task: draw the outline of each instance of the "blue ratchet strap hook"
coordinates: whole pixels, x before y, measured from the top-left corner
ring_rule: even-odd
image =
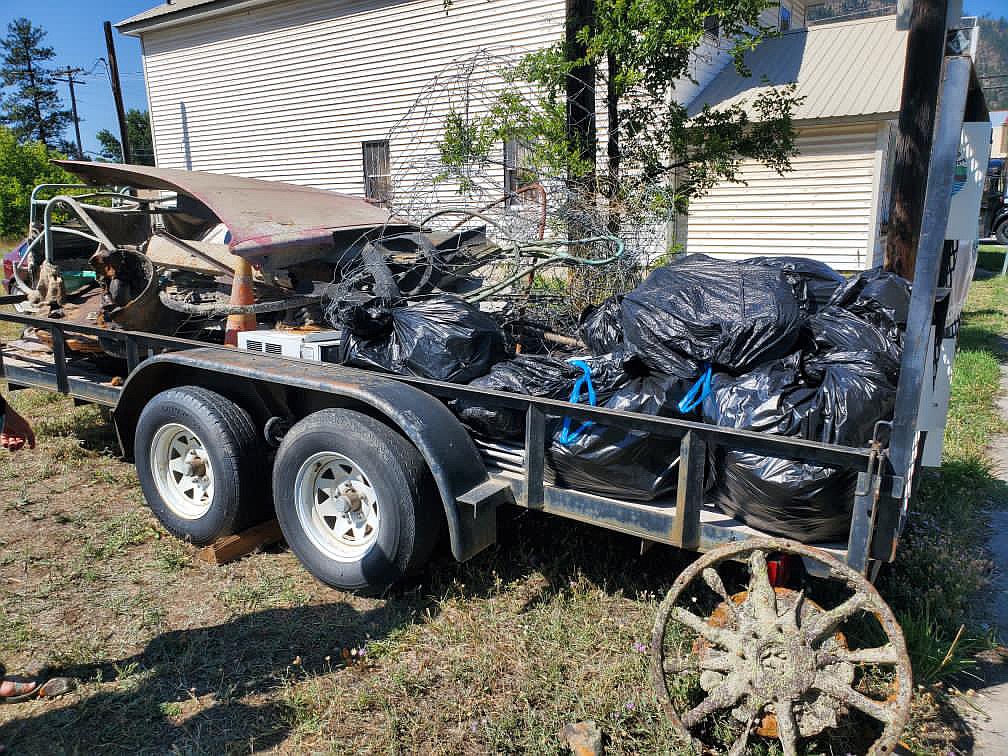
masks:
[[[587,390],[588,402],[590,406],[596,406],[596,393],[591,378],[591,368],[587,363],[581,360],[573,360],[569,363],[582,370],[582,375],[576,380],[569,398],[571,403],[580,403],[582,388]],[[583,422],[575,431],[571,432],[571,417],[565,417],[558,440],[560,444],[567,446],[575,442],[579,436],[585,432],[595,423],[591,420]]]
[[[683,414],[687,414],[700,405],[711,392],[712,370],[712,366],[708,364],[705,371],[678,404],[678,410]]]

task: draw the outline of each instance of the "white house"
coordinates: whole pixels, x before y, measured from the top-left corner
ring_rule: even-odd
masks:
[[[733,66],[725,67],[689,104],[694,113],[706,103],[723,105],[753,98],[763,86],[797,83],[797,94],[805,98],[793,112],[799,153],[792,161],[792,171],[782,176],[760,164],[748,162],[739,175],[746,184],[723,184],[691,204],[688,221],[688,250],[739,258],[760,254],[810,254],[842,270],[863,269],[879,259],[882,228],[888,213],[888,188],[893,155],[894,125],[900,106],[907,32],[897,30],[893,15],[795,29],[763,43],[745,58],[753,76],[740,77]]]
[[[483,50],[506,56],[544,47],[563,34],[566,0],[455,0],[447,14],[442,0],[173,0],[117,24],[119,31],[140,38],[158,166],[222,172],[371,196],[388,176],[390,159],[413,148],[410,135],[392,131],[426,85],[449,63]],[[687,249],[717,255],[812,254],[844,270],[868,266],[877,246],[890,123],[898,108],[905,39],[891,17],[805,28],[805,0],[787,0],[765,12],[762,22],[788,31],[750,54],[753,79],[739,79],[725,54],[717,51],[717,29],[695,55],[690,81],[679,82],[675,96],[692,107],[743,97],[766,76],[776,84],[795,80],[806,99],[796,113],[801,134],[794,172],[781,177],[756,165],[743,169],[748,186],[722,185],[690,209]]]

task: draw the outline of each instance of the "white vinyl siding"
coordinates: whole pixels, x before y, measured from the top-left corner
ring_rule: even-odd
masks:
[[[386,138],[431,81],[453,61],[464,61],[481,49],[497,54],[514,55],[549,45],[562,35],[565,3],[561,0],[456,0],[447,14],[442,0],[292,0],[257,9],[143,34],[144,59],[158,166],[220,172],[299,184],[363,195],[362,143]],[[412,148],[391,135],[391,161]]]
[[[744,165],[740,176],[747,184],[720,184],[706,196],[691,203],[688,216],[688,251],[735,259],[759,255],[808,255],[845,271],[862,269],[872,264],[877,232],[876,214],[880,143],[878,135],[884,124],[868,125],[803,129],[798,138],[799,155],[792,159],[793,170],[781,176],[771,169],[751,161]]]

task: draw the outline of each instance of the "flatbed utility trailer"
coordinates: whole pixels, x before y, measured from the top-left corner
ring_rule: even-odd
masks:
[[[12,388],[33,387],[67,394],[77,400],[109,406],[124,455],[133,459],[137,423],[144,408],[162,392],[187,385],[215,391],[248,412],[262,437],[264,449],[280,440],[275,434],[323,408],[350,409],[378,419],[407,438],[421,453],[442,498],[454,557],[463,562],[496,541],[496,506],[510,503],[601,526],[658,543],[705,552],[722,545],[764,534],[704,503],[704,468],[709,450],[716,446],[859,471],[859,483],[851,541],[819,546],[864,574],[872,563],[891,553],[897,533],[872,529],[870,518],[883,447],[856,448],[565,402],[412,377],[382,374],[356,368],[258,353],[155,334],[110,329],[0,311],[0,320],[48,332],[53,352],[26,350],[24,341],[0,349],[4,377]],[[572,490],[549,482],[546,459],[547,417],[565,417],[680,440],[679,475],[676,499],[644,503],[620,500]],[[521,411],[527,420],[524,446],[475,439],[445,405],[459,399]],[[81,366],[65,345],[76,336],[115,340],[128,355],[125,379]],[[20,296],[0,297],[0,304],[22,301]]]
[[[946,57],[922,228],[893,419],[880,418],[871,444],[862,449],[745,431],[257,353],[177,338],[3,312],[0,318],[48,333],[51,351],[6,347],[0,354],[3,374],[12,388],[37,387],[110,407],[124,455],[135,460],[148,503],[170,531],[201,543],[264,518],[274,506],[287,542],[306,568],[324,582],[350,590],[380,590],[423,563],[444,528],[456,560],[468,560],[496,540],[497,508],[511,503],[704,554],[676,579],[657,616],[652,645],[652,676],[657,693],[678,731],[705,750],[716,731],[734,730],[728,754],[743,754],[752,736],[779,740],[785,754],[796,753],[799,739],[818,736],[847,715],[874,723],[868,753],[891,753],[908,717],[913,684],[903,636],[891,611],[871,584],[880,564],[893,561],[918,473],[926,434],[919,421],[922,392],[938,371],[938,345],[955,327],[946,321],[956,256],[944,234],[972,64],[965,56]],[[761,533],[704,503],[704,478],[708,452],[718,447],[857,471],[849,537],[845,543],[810,546]],[[675,500],[639,503],[585,493],[552,483],[547,463],[548,419],[568,417],[678,441],[678,483]],[[524,412],[524,444],[483,443],[472,436],[447,406],[458,400]],[[122,377],[83,367],[68,348],[76,336],[115,341],[126,358]],[[781,555],[800,557],[808,572],[838,582],[845,597],[818,604],[787,585]],[[858,644],[857,622],[877,622],[868,645]]]

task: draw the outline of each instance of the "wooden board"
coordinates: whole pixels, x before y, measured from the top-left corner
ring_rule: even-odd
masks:
[[[180,269],[213,276],[228,275],[233,274],[238,258],[230,253],[227,245],[185,240],[178,240],[168,235],[153,235],[149,241],[146,250],[146,255],[154,264],[162,267]]]
[[[278,522],[274,519],[249,528],[241,533],[227,536],[218,539],[213,543],[197,551],[196,557],[202,561],[216,565],[221,565],[239,558],[250,553],[259,547],[281,541],[283,536]]]

